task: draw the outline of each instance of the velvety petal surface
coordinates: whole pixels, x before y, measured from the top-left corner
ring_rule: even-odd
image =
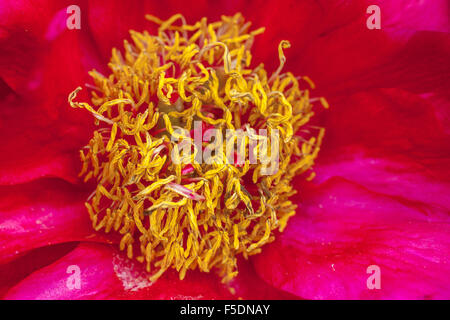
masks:
[[[184,281],[179,281],[177,273],[173,272],[168,272],[154,283],[148,281],[148,276],[141,264],[129,259],[109,246],[92,244],[81,244],[78,248],[56,262],[35,272],[9,291],[5,298],[10,299],[226,299],[232,298],[231,294],[215,275],[196,272],[188,273]],[[68,266],[76,266],[80,272],[81,283],[79,289],[66,285],[71,274],[67,274]]]
[[[387,33],[380,30],[370,30],[359,27],[360,31],[340,30],[338,34],[331,34],[324,38],[320,38],[298,56],[294,57],[295,65],[293,69],[309,76],[314,80],[317,86],[317,94],[323,94],[329,97],[336,95],[344,95],[375,88],[399,88],[417,93],[438,92],[448,97],[450,82],[448,75],[450,71],[450,63],[448,57],[450,53],[450,33],[423,31],[416,32],[411,30],[399,32]]]
[[[240,257],[238,260],[238,268],[239,272],[236,278],[230,284],[235,291],[235,298],[239,298],[253,300],[297,300],[302,298],[291,293],[281,290],[270,285],[259,277],[251,261],[247,261]]]
[[[79,134],[81,123],[74,125],[64,121],[59,122],[48,118],[43,110],[39,111],[39,106],[33,106],[33,100],[26,102],[11,93],[0,105],[0,133],[3,139],[0,148],[0,185],[23,183],[39,178],[52,176],[61,177],[72,182],[76,182],[78,173],[81,168],[78,151],[87,140],[88,129],[83,135]]]
[[[114,237],[105,238],[94,232],[84,202],[88,195],[86,191],[57,179],[42,179],[28,184],[13,186],[0,186],[0,263],[4,263],[16,258],[27,251],[41,247],[66,242],[83,240],[112,242]]]

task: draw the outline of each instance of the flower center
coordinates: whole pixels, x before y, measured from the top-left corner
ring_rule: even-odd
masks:
[[[245,257],[261,252],[261,247],[274,240],[274,230],[283,231],[289,218],[295,214],[296,206],[288,198],[297,193],[292,184],[293,176],[306,173],[311,180],[315,174],[310,170],[318,153],[324,129],[306,125],[312,115],[313,102],[317,100],[327,107],[325,99],[310,99],[308,89],[301,89],[301,82],[314,86],[309,78],[281,72],[286,60],[283,51],[291,45],[285,40],[278,45],[280,67],[269,77],[262,64],[251,69],[251,47],[255,36],[263,32],[263,28],[249,32],[250,24],[239,14],[208,24],[205,18],[193,25],[186,24],[184,17],[178,14],[165,21],[149,15],[147,19],[159,25],[158,36],[130,31],[133,42],[124,41],[124,55],[114,48],[109,66],[112,72],[107,78],[95,70],[90,72],[95,85],[86,85],[92,89],[92,104],[73,101],[80,87],[69,95],[70,106],[83,108],[92,113],[98,126],[87,146],[80,151],[84,181],[94,179],[99,183],[86,203],[94,230],[121,233],[120,249],[145,264],[153,282],[169,268],[177,269],[182,280],[189,269],[198,269],[204,272],[216,269],[226,283],[237,274],[237,255]],[[200,131],[218,131],[212,144]],[[228,132],[240,132],[229,139]],[[226,130],[226,143],[221,142]],[[237,150],[232,149],[236,141]]]

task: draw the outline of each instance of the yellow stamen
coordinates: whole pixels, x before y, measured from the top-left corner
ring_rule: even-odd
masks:
[[[281,73],[286,61],[283,50],[290,47],[289,41],[282,41],[278,47],[280,66],[269,78],[262,64],[251,69],[251,47],[255,36],[263,32],[264,28],[248,31],[250,25],[238,14],[207,25],[206,18],[189,26],[182,15],[178,14],[165,21],[147,14],[147,19],[159,25],[158,36],[130,31],[133,43],[125,41],[123,54],[114,48],[109,66],[112,73],[107,78],[94,70],[90,72],[94,82],[92,97],[93,106],[87,103],[74,101],[80,87],[70,94],[68,100],[72,107],[85,109],[94,116],[96,124],[100,126],[89,143],[80,153],[83,168],[81,174],[86,181],[93,178],[99,181],[96,189],[87,200],[86,205],[94,229],[121,233],[122,238],[118,247],[145,264],[153,282],[170,268],[177,269],[182,280],[188,270],[198,269],[205,272],[216,269],[226,283],[237,274],[237,256],[242,254],[246,258],[261,251],[261,247],[274,240],[274,230],[283,231],[290,217],[295,214],[296,206],[287,199],[296,193],[292,183],[294,176],[310,171],[319,150],[324,133],[322,128],[306,127],[313,114],[312,102],[318,100],[326,109],[329,105],[324,98],[309,99],[309,89],[301,89],[298,79],[290,73]],[[188,133],[195,118],[216,129],[242,129],[250,134],[241,147],[244,153],[252,138],[260,138],[257,129],[279,130],[279,170],[272,175],[262,175],[263,164],[245,160],[240,165],[228,162],[225,143],[222,156],[225,162],[197,163],[193,161],[199,150]],[[189,163],[170,158],[171,151],[178,151],[178,145],[170,139],[170,135],[186,142],[194,151]],[[269,143],[258,142],[253,156],[272,148]],[[304,75],[303,79],[313,87],[313,82]],[[312,172],[307,179],[315,177]]]

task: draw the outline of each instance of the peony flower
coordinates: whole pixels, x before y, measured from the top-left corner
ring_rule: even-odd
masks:
[[[229,299],[241,297],[245,299],[447,299],[450,295],[449,267],[450,151],[449,109],[450,69],[449,9],[447,1],[377,1],[381,14],[381,30],[367,28],[369,1],[333,1],[254,2],[226,1],[221,3],[149,2],[90,1],[77,3],[81,13],[80,29],[67,29],[67,7],[75,3],[56,1],[5,1],[0,6],[0,78],[1,130],[3,139],[0,172],[1,193],[0,200],[0,291],[4,299]],[[99,127],[92,122],[92,113],[69,107],[66,97],[78,87],[93,83],[88,73],[92,69],[109,76],[108,65],[112,48],[122,48],[123,38],[130,41],[129,30],[157,34],[158,24],[143,18],[146,13],[165,20],[180,12],[191,25],[205,17],[211,22],[220,20],[221,15],[233,16],[238,12],[254,25],[252,31],[265,26],[265,33],[257,36],[251,50],[255,66],[262,62],[269,75],[277,72],[284,55],[283,70],[313,81],[312,99],[327,98],[330,110],[314,106],[315,115],[307,126],[326,128],[321,149],[314,161],[315,178],[306,180],[304,175],[295,177],[291,183],[298,192],[290,201],[297,205],[296,213],[287,222],[283,233],[272,229],[274,237],[253,256],[236,255],[238,274],[224,282],[215,270],[190,269],[181,281],[178,271],[170,267],[155,280],[143,264],[119,249],[124,234],[95,231],[85,205],[98,181],[85,183],[77,176],[82,168],[78,154]],[[74,107],[90,101],[89,90],[80,90],[69,99]],[[198,202],[204,194],[190,194],[191,190],[174,183],[169,191],[190,196]],[[287,39],[292,47],[277,45]],[[71,282],[78,272],[80,282]]]

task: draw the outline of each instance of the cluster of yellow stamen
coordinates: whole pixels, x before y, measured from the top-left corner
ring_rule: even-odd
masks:
[[[92,89],[92,104],[73,101],[80,87],[69,96],[69,105],[85,109],[92,113],[99,128],[89,143],[80,153],[83,166],[81,174],[85,181],[96,178],[98,185],[85,204],[94,228],[108,233],[112,231],[121,233],[120,249],[145,264],[153,282],[169,268],[176,268],[182,280],[188,269],[198,269],[202,271],[218,270],[226,283],[237,274],[237,257],[240,253],[245,257],[259,253],[263,245],[274,240],[273,230],[283,231],[289,218],[295,214],[296,206],[289,199],[295,192],[292,183],[293,176],[310,171],[309,178],[314,177],[311,168],[318,153],[324,129],[306,125],[313,114],[309,90],[300,88],[299,80],[314,86],[308,78],[281,72],[286,59],[282,50],[290,46],[288,41],[282,41],[279,46],[280,66],[269,78],[262,64],[250,69],[252,56],[250,50],[255,36],[263,32],[263,28],[249,32],[250,22],[245,22],[240,13],[208,24],[206,18],[189,26],[181,15],[175,15],[166,21],[147,15],[147,19],[159,25],[157,37],[145,32],[130,31],[133,42],[124,41],[124,55],[114,48],[109,66],[112,72],[107,78],[95,70],[90,72],[95,84],[88,86]],[[248,159],[241,165],[230,163],[223,157],[225,163],[176,163],[169,157],[176,144],[170,137],[178,127],[192,131],[194,120],[202,121],[206,126],[219,129],[278,129],[280,133],[279,146],[279,170],[271,175],[261,175],[262,163],[251,164]],[[325,99],[315,99],[327,107]],[[181,135],[180,139],[193,140],[189,137]]]

